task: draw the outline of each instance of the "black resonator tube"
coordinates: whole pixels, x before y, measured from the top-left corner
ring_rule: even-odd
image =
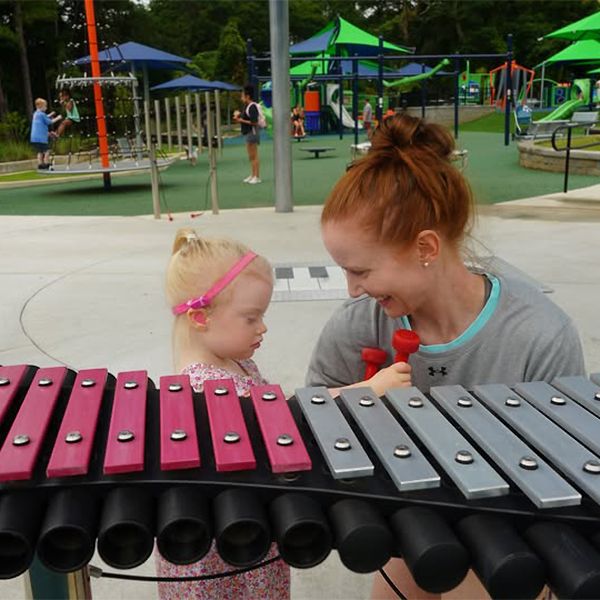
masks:
[[[43,504],[34,494],[14,492],[10,492],[0,497],[0,579],[7,579],[15,577],[26,571],[32,562],[43,512]]]
[[[40,561],[49,569],[60,572],[70,572],[81,568],[89,562],[94,554],[95,544],[98,528],[99,511],[97,498],[81,490],[66,489],[58,492],[50,501],[40,533],[37,550]]]
[[[541,522],[531,526],[526,530],[525,537],[532,547],[539,555],[547,566],[548,577],[551,589],[561,598],[578,599],[595,599],[600,598],[600,553],[579,533],[570,526],[563,523],[551,522]]]
[[[145,562],[153,551],[155,518],[154,513],[154,499],[141,489],[132,487],[113,489],[106,497],[101,519],[98,537],[98,551],[103,560],[111,566],[120,569],[126,569],[133,568]]]
[[[255,495],[247,490],[239,489],[230,489],[219,494],[214,500],[215,534],[217,551],[224,561],[236,567],[245,567],[253,565],[265,557],[271,545],[271,533],[264,507]]]
[[[454,589],[464,578],[469,569],[470,561],[468,552],[442,517],[430,509],[415,507],[410,507],[399,510],[391,516],[390,522],[397,541],[400,552],[419,587],[431,593],[441,593]]]
[[[210,548],[212,537],[211,520],[208,501],[199,491],[191,488],[177,487],[170,489],[163,493],[158,502],[156,538],[158,550],[165,559],[174,564],[190,564],[199,560],[204,557]]]
[[[290,565],[297,568],[308,568],[313,567],[320,563],[329,555],[332,545],[332,536],[325,516],[318,502],[308,496],[294,493],[289,493],[279,497],[271,503],[270,508],[271,521],[281,557]]]
[[[476,514],[463,519],[458,523],[457,530],[471,553],[474,569],[490,596],[495,599],[535,599],[541,591],[546,580],[546,575],[543,563],[517,532],[513,525],[503,518],[494,515]]]
[[[360,573],[367,573],[375,571],[385,565],[391,557],[393,545],[393,537],[391,532],[383,518],[372,506],[361,500],[349,499],[339,501],[330,508],[329,515],[333,530],[336,546],[343,564],[350,570]]]

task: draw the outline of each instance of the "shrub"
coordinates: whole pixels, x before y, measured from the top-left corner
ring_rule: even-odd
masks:
[[[30,144],[25,142],[19,142],[9,141],[7,142],[0,142],[0,162],[17,161],[35,158],[36,153]]]

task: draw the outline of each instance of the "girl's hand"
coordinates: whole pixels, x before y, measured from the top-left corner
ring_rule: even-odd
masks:
[[[378,396],[383,396],[388,389],[402,387],[408,387],[412,386],[411,377],[412,368],[408,363],[398,362],[380,370],[370,379],[355,385],[356,388],[361,385],[371,387]]]
[[[371,387],[377,396],[383,396],[388,389],[403,387],[410,387],[412,384],[411,377],[412,367],[407,363],[399,362],[382,369],[369,379],[362,381],[340,388],[331,388],[328,390],[333,397],[339,396],[340,390],[348,388]]]

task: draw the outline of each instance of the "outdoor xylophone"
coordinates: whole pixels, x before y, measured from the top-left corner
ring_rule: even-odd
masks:
[[[383,566],[391,556],[402,556],[420,586],[435,593],[455,588],[472,566],[493,598],[535,598],[546,581],[560,598],[600,598],[600,377],[560,377],[551,383],[520,383],[512,389],[500,384],[480,385],[469,392],[460,386],[436,387],[427,396],[414,387],[392,390],[380,399],[367,388],[347,389],[334,401],[325,388],[300,388],[288,402],[277,384],[254,387],[250,398],[238,398],[231,380],[207,381],[203,395],[192,392],[187,375],[162,377],[157,390],[144,371],[120,373],[115,380],[104,368],[74,372],[62,367],[0,366],[0,578],[13,578],[27,569],[36,550],[41,562],[54,571],[67,572],[80,568],[92,558],[96,541],[103,561],[116,568],[131,568],[144,562],[153,551],[154,537],[164,558],[181,565],[201,559],[215,537],[218,553],[234,567],[258,564],[274,539],[282,558],[292,566],[306,569],[322,562],[334,547],[347,568],[367,573]]]

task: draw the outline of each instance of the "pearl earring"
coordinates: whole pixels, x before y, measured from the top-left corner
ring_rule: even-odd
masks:
[[[424,266],[425,268],[429,266],[429,262],[425,261],[423,264],[423,268]]]

